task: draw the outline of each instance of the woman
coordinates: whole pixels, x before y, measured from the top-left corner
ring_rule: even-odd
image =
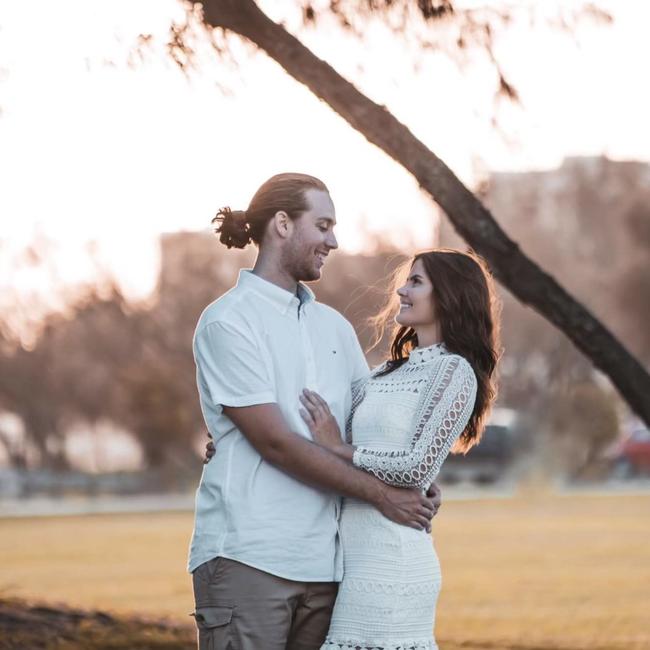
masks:
[[[391,358],[374,370],[368,379],[353,387],[353,404],[344,442],[326,403],[316,393],[304,391],[302,415],[311,430],[314,441],[390,485],[426,488],[432,483],[450,450],[465,452],[479,441],[487,414],[496,392],[492,379],[498,359],[498,330],[489,275],[477,257],[452,250],[435,250],[414,256],[407,282],[397,290],[400,304],[395,320],[398,326],[391,348]],[[436,650],[437,646],[433,634],[435,608],[441,584],[440,568],[431,538],[422,532],[391,522],[369,504],[345,498],[339,525],[344,559],[344,577],[337,596],[328,636],[321,650]]]

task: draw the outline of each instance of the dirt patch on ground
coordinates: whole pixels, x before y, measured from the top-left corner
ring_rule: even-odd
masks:
[[[116,616],[100,611],[87,611],[60,606],[44,605],[17,600],[0,599],[0,649],[6,650],[194,650],[196,646],[194,629],[190,626],[180,626],[167,621],[158,621],[137,617]]]

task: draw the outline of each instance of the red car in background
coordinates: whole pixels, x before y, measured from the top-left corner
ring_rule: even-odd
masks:
[[[613,460],[613,471],[616,476],[622,478],[647,475],[650,476],[650,430],[646,429],[640,429],[635,431],[614,445],[610,450],[608,456]]]

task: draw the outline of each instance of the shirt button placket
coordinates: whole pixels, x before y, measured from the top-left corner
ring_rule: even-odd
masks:
[[[309,335],[309,318],[308,316],[309,310],[305,309],[306,305],[302,304],[300,308],[299,325],[300,336],[303,356],[306,366],[306,374],[307,388],[314,391],[318,392],[319,388],[317,382],[315,358]]]

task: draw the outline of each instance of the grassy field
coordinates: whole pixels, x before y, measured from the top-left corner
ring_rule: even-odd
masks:
[[[446,502],[434,525],[434,537],[443,568],[443,589],[438,608],[436,630],[441,650],[560,649],[616,650],[626,648],[650,648],[650,496],[624,497],[550,496],[488,501]],[[192,602],[189,576],[184,572],[185,558],[192,521],[191,513],[167,513],[0,520],[0,595],[104,610],[118,614],[135,614],[191,625]]]

